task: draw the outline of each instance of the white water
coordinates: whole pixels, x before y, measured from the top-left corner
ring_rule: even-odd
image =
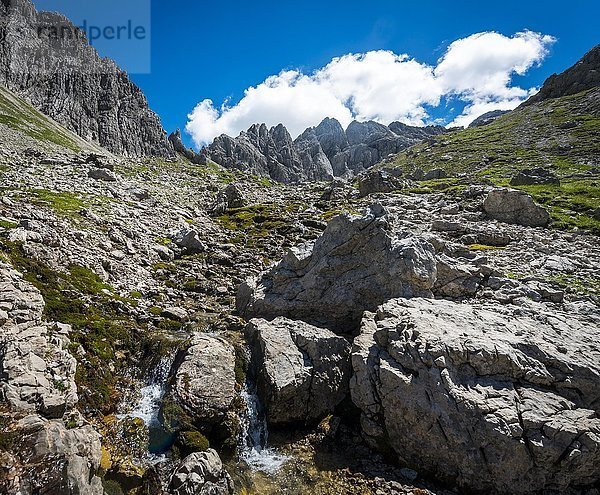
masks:
[[[273,475],[277,473],[288,459],[287,457],[279,453],[274,449],[267,447],[268,432],[266,419],[259,400],[255,390],[251,389],[246,385],[241,395],[246,407],[245,411],[241,416],[240,457],[252,470],[262,472],[266,474]]]
[[[118,415],[119,419],[126,418],[139,418],[149,427],[154,426],[159,423],[158,417],[161,404],[166,391],[166,383],[171,365],[172,361],[172,357],[164,357],[157,367],[148,378],[145,386],[140,389],[140,398],[131,411],[126,414]]]

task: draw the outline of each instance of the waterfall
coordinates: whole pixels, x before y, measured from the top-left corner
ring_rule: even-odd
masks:
[[[287,457],[279,453],[275,450],[267,447],[268,431],[266,417],[257,394],[255,386],[246,384],[241,394],[246,407],[240,418],[241,426],[240,443],[239,441],[240,459],[243,461],[254,471],[260,471],[272,475],[276,474],[288,459]]]
[[[151,459],[158,460],[163,459],[157,455],[163,454],[168,451],[173,442],[172,435],[164,430],[159,420],[159,412],[167,388],[166,384],[174,358],[173,354],[162,358],[159,363],[150,373],[145,380],[145,384],[140,390],[140,398],[134,406],[132,410],[125,414],[116,416],[120,419],[125,418],[138,418],[143,420],[149,431],[149,441],[148,450]]]

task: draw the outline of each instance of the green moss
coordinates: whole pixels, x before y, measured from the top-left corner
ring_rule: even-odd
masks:
[[[148,309],[149,313],[155,316],[161,316],[163,312],[163,309],[159,307],[155,306],[153,306]]]
[[[23,273],[24,278],[39,289],[45,301],[44,318],[49,321],[57,321],[71,325],[74,329],[70,336],[74,350],[80,346],[86,351],[84,356],[74,353],[80,360],[75,377],[79,390],[82,407],[89,411],[111,412],[116,403],[117,392],[116,388],[120,374],[128,371],[127,361],[118,356],[142,355],[146,341],[153,338],[147,328],[128,315],[121,314],[119,310],[119,300],[108,285],[102,282],[98,276],[87,268],[76,265],[69,266],[69,271],[64,273],[55,271],[43,263],[26,256],[21,245],[0,239],[0,244],[5,255],[10,258],[12,264]]]
[[[203,434],[195,430],[190,431],[184,431],[179,433],[177,439],[177,446],[184,457],[195,452],[204,452],[210,448],[210,442]]]
[[[156,243],[163,246],[167,246],[171,244],[173,242],[171,238],[163,237],[159,237],[155,239],[155,241]]]
[[[193,420],[184,410],[180,405],[171,398],[166,398],[162,404],[160,412],[160,419],[161,423],[166,430],[170,432],[175,432],[187,430],[193,430]]]
[[[592,296],[600,297],[600,280],[594,277],[565,274],[560,274],[548,277],[548,281],[556,284],[562,288],[570,292]]]
[[[277,205],[271,204],[261,204],[247,207],[229,210],[226,214],[217,218],[217,221],[225,228],[238,234],[232,237],[231,242],[244,242],[240,234],[244,235],[247,245],[251,246],[258,245],[274,233],[289,226],[290,222],[285,215],[289,214],[289,211],[282,211]]]
[[[472,251],[489,251],[500,250],[505,249],[502,247],[494,246],[479,244],[473,244],[468,247]]]
[[[130,298],[134,300],[137,300],[142,299],[143,296],[141,292],[137,291],[133,291],[131,292],[130,293]]]
[[[102,483],[104,490],[105,495],[125,495],[123,490],[118,482],[114,480],[104,479],[103,478]]]
[[[18,224],[11,221],[5,220],[0,220],[0,228],[7,229],[12,229],[18,227]]]

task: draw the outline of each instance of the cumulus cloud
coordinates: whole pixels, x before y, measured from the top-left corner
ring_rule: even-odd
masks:
[[[450,125],[467,125],[480,114],[495,109],[512,109],[534,92],[535,88],[525,89],[511,84],[512,75],[524,75],[531,67],[541,63],[555,39],[550,36],[525,30],[510,37],[494,32],[478,33],[451,43],[435,67],[421,63],[407,55],[380,50],[359,54],[350,54],[334,59],[325,66],[309,74],[296,70],[286,70],[271,76],[257,86],[246,89],[240,101],[232,105],[227,101],[217,107],[209,98],[200,102],[190,114],[186,128],[197,146],[202,146],[221,134],[235,135],[258,122],[272,126],[282,122],[294,137],[326,117],[337,118],[345,127],[353,120],[373,120],[386,124],[395,120],[414,125],[423,125],[430,121],[426,108],[438,106],[443,98],[457,98],[465,103],[465,109]]]

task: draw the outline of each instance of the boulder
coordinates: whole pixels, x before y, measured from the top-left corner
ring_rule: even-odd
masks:
[[[206,248],[202,241],[200,240],[199,233],[196,229],[186,226],[172,233],[172,239],[175,244],[189,254],[195,254],[204,252]]]
[[[222,215],[230,209],[243,207],[247,204],[245,196],[237,184],[232,183],[218,193],[215,203],[211,209],[212,214],[217,216]]]
[[[197,334],[192,340],[190,345],[184,353],[176,372],[173,387],[173,392],[176,399],[195,420],[202,424],[214,425],[224,420],[232,408],[232,404],[236,395],[235,390],[235,352],[232,346],[224,339],[204,334]]]
[[[534,227],[546,227],[550,221],[550,214],[541,206],[536,204],[530,195],[522,191],[512,189],[498,188],[489,192],[484,202],[484,211],[493,219],[506,223]]]
[[[403,181],[393,176],[388,172],[384,170],[371,170],[360,176],[358,180],[358,184],[360,197],[365,197],[371,194],[378,193],[387,193],[404,188],[405,185]]]
[[[571,488],[595,485],[600,479],[600,349],[597,330],[600,323],[597,316],[588,319],[558,312],[546,313],[541,305],[530,311],[511,306],[458,304],[443,300],[399,299],[386,302],[374,313],[366,313],[352,351],[353,377],[351,383],[352,400],[361,410],[361,424],[364,438],[373,446],[396,455],[401,464],[432,474],[443,481],[477,493],[525,494],[541,493],[568,493]]]
[[[232,495],[234,492],[234,485],[229,475],[225,470],[217,452],[211,449],[205,452],[194,453],[185,458],[181,464],[176,470],[172,476],[170,482],[170,493],[173,495]]]
[[[448,176],[447,172],[443,169],[435,169],[428,172],[426,172],[423,178],[423,181],[444,179],[448,177]]]
[[[59,495],[87,494],[92,495],[104,495],[101,479],[97,475],[101,458],[101,447],[100,436],[89,424],[70,429],[60,420],[47,420],[34,413],[23,418],[14,425],[13,435],[18,435],[17,448],[13,449],[13,456],[3,458],[3,465],[11,474],[7,479],[0,481],[0,490],[6,488],[8,493],[49,493]]]
[[[548,170],[543,168],[535,168],[531,169],[525,169],[520,172],[511,179],[510,184],[512,186],[537,185],[560,185],[560,180],[555,174]]]
[[[364,310],[375,310],[382,302],[394,297],[430,297],[436,278],[435,250],[428,241],[405,232],[393,230],[382,206],[374,205],[362,216],[341,215],[331,221],[322,235],[314,244],[308,243],[289,251],[283,260],[256,280],[251,280],[241,285],[238,291],[236,304],[239,312],[248,318],[259,317],[270,319],[281,316],[333,329],[343,333],[349,333],[356,329]]]
[[[93,179],[98,180],[109,182],[113,182],[117,181],[117,177],[115,173],[107,169],[103,168],[93,168],[88,171],[88,176]]]
[[[267,421],[272,424],[282,424],[298,422],[307,423],[315,423],[334,411],[335,407],[347,396],[349,390],[350,370],[350,345],[348,341],[328,330],[312,326],[304,322],[278,318],[271,322],[261,319],[252,320],[246,327],[246,333],[252,348],[252,363],[255,370],[258,392],[266,411]]]

